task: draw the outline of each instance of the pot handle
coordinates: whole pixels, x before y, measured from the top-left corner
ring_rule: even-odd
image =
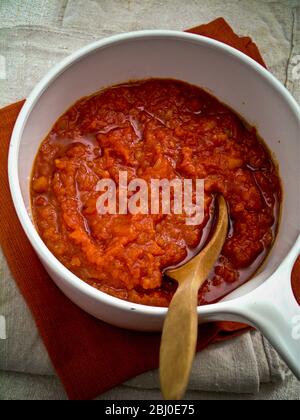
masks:
[[[270,278],[259,287],[252,292],[241,299],[239,307],[237,311],[246,321],[259,330],[269,341],[299,380],[300,380],[300,306],[296,300],[292,288],[291,279],[291,275],[294,264],[300,252],[300,234],[296,243],[284,261]]]

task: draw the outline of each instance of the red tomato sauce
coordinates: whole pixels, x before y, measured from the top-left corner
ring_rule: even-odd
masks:
[[[221,193],[227,201],[230,214],[230,227],[222,253],[208,279],[199,292],[199,305],[215,302],[251,278],[265,259],[272,246],[277,231],[281,198],[281,189],[279,176],[270,154],[253,127],[248,127],[236,113],[200,88],[175,80],[151,79],[112,87],[80,100],[60,117],[42,144],[36,158],[32,175],[31,190],[33,217],[40,235],[51,252],[70,270],[87,283],[109,294],[125,300],[148,305],[168,306],[177,285],[163,274],[166,268],[179,264],[197,252],[203,245],[212,226],[215,196]],[[117,184],[119,171],[128,171],[128,179],[141,178],[149,182],[154,178],[170,180],[176,178],[205,179],[205,217],[201,225],[187,225],[184,215],[169,214],[101,215],[96,211],[96,203],[100,193],[95,190],[98,180],[111,177]]]

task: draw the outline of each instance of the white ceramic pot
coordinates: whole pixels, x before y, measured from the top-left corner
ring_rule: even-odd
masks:
[[[299,161],[300,108],[290,94],[268,71],[248,57],[226,45],[201,36],[171,31],[144,31],[114,36],[94,43],[83,48],[54,67],[35,88],[27,100],[17,120],[12,137],[9,156],[9,177],[12,196],[19,219],[31,243],[49,274],[57,285],[73,302],[92,315],[111,324],[131,329],[152,331],[161,329],[167,309],[145,306],[122,301],[99,291],[82,281],[62,265],[47,248],[39,236],[32,222],[30,206],[29,181],[33,162],[41,142],[56,120],[70,105],[83,96],[91,94],[103,87],[130,80],[152,77],[176,78],[203,87],[235,110],[256,127],[274,154],[279,163],[284,192],[282,219],[277,241],[267,262],[256,277],[227,297],[222,302],[198,308],[199,321],[225,320],[245,322],[258,328],[271,342],[300,379],[300,309],[292,293],[290,278],[291,268],[300,251],[299,220],[300,210]]]

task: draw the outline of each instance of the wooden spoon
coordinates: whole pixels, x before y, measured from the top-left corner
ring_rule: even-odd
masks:
[[[198,307],[198,292],[214,265],[222,249],[226,237],[228,226],[228,214],[226,202],[222,195],[218,197],[218,218],[214,232],[209,242],[199,254],[185,264],[175,269],[167,270],[165,274],[178,282],[178,287],[170,304],[164,325],[160,351],[160,379],[162,394],[166,400],[177,400],[182,398],[184,394],[188,383],[196,348],[198,324],[197,305]]]

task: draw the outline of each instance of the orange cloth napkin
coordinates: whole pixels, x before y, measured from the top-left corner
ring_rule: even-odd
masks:
[[[24,102],[22,101],[0,110],[0,183],[1,201],[0,212],[0,239],[3,250],[15,280],[30,309],[53,364],[70,399],[92,399],[107,390],[139,374],[158,367],[158,359],[160,340],[160,334],[135,332],[119,329],[95,319],[81,310],[65,297],[55,285],[45,271],[27,239],[16,216],[10,194],[7,175],[7,158],[11,134],[18,114]],[[255,44],[247,37],[238,37],[223,19],[219,19],[188,31],[211,37],[228,44],[242,51],[263,65],[263,60]],[[230,338],[243,332],[248,328],[244,325],[231,323],[219,322],[199,326],[198,352],[211,343]]]

